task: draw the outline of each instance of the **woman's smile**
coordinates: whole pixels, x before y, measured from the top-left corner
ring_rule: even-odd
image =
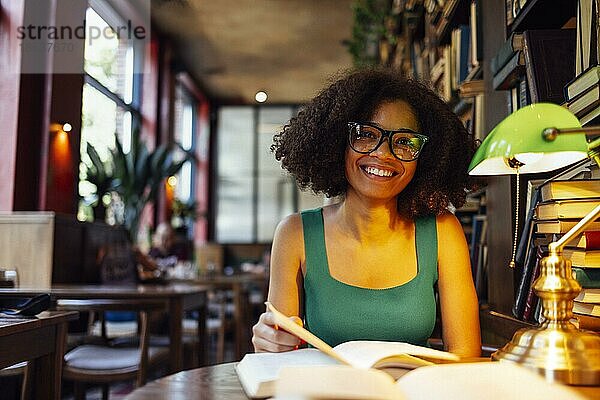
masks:
[[[365,164],[360,166],[361,169],[369,178],[379,180],[388,180],[398,175],[400,173],[394,169],[385,166]]]

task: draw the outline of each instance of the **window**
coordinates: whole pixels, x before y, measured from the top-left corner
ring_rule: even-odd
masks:
[[[196,101],[181,84],[176,86],[174,109],[174,140],[182,146],[184,150],[193,151],[195,146],[195,135],[196,129],[195,125],[196,115]],[[176,183],[174,193],[175,198],[185,203],[189,202],[193,199],[194,189],[194,177],[193,164],[191,161],[187,161],[176,175]]]
[[[298,210],[316,207],[323,204],[322,198],[308,193],[301,193],[296,187],[294,179],[282,169],[270,150],[273,136],[294,115],[295,107],[289,106],[229,106],[220,108],[218,116],[217,137],[217,180],[216,241],[223,243],[241,243],[270,242],[277,224],[282,218]]]
[[[254,184],[253,180],[254,168],[255,129],[254,124],[254,109],[250,107],[223,107],[219,113],[217,140],[218,166],[216,232],[216,242],[252,242],[254,226]]]
[[[128,40],[122,35],[120,40],[115,33],[114,27],[126,26],[122,18],[103,2],[92,0],[86,12],[86,24],[103,32],[110,32],[114,34],[104,34],[85,41],[84,60],[84,82],[82,104],[81,154],[79,194],[82,199],[78,215],[79,220],[91,220],[91,205],[102,200],[96,197],[96,186],[87,180],[86,165],[89,161],[86,144],[90,143],[96,150],[103,161],[109,160],[110,149],[115,148],[115,137],[118,137],[126,153],[130,147],[132,134],[140,125],[138,76],[135,72],[142,61],[142,46],[136,46],[134,41]],[[104,204],[108,204],[108,199],[104,199]]]

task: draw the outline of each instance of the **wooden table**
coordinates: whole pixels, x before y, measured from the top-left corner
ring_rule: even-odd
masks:
[[[243,400],[249,399],[244,392],[238,379],[234,367],[236,363],[228,363],[214,366],[201,368],[185,371],[159,379],[149,383],[126,396],[125,400],[180,399],[198,399],[209,400],[214,399]],[[585,397],[591,400],[600,399],[600,387],[573,387]],[[482,398],[490,397],[486,394],[482,394]]]
[[[195,279],[191,280],[174,281],[180,283],[186,282],[197,285],[207,286],[214,290],[219,290],[224,291],[231,290],[233,294],[235,341],[235,355],[238,360],[242,358],[244,354],[250,351],[250,309],[249,286],[254,285],[259,286],[266,295],[266,290],[268,286],[268,278],[265,274],[247,273],[227,275],[218,274],[212,275],[202,275]]]
[[[28,389],[25,397],[33,399],[60,399],[61,377],[68,321],[78,319],[78,312],[69,312],[51,311],[39,313],[37,317],[5,317],[0,314],[0,369],[4,368],[22,361],[28,361],[26,377],[26,385]]]
[[[151,382],[135,390],[124,398],[127,400],[151,400],[176,399],[180,400],[187,399],[219,400],[223,399],[232,400],[247,400],[248,398],[245,394],[237,377],[234,367],[235,363],[227,363],[213,366],[200,368],[181,372]]]
[[[31,296],[42,293],[50,293],[54,299],[131,299],[155,301],[165,301],[165,310],[169,316],[170,362],[171,372],[177,372],[183,369],[182,323],[185,311],[192,310],[199,310],[198,336],[200,356],[200,360],[207,360],[208,339],[206,334],[204,321],[206,316],[206,293],[208,288],[205,286],[185,284],[170,284],[168,285],[139,285],[125,286],[103,285],[54,285],[49,288],[28,288],[0,289],[0,296]]]

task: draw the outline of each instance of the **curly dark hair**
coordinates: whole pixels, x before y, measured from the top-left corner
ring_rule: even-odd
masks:
[[[416,114],[422,131],[429,139],[419,158],[416,172],[412,180],[398,196],[398,211],[412,218],[424,215],[439,215],[451,204],[457,208],[465,204],[466,190],[472,188],[472,183],[466,171],[476,146],[472,136],[444,101],[423,83],[405,77],[399,72],[389,68],[369,68],[344,72],[342,77],[323,90],[311,101],[275,136],[271,149],[284,168],[295,177],[301,189],[307,189],[332,197],[344,194],[348,187],[344,159],[347,146],[348,121],[369,121],[380,104],[391,101],[402,100],[410,104]]]

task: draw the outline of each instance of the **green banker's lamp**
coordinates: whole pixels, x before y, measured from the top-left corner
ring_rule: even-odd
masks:
[[[571,261],[562,256],[564,245],[583,232],[588,225],[600,216],[600,204],[557,241],[549,244],[549,255],[540,260],[540,274],[533,287],[542,302],[544,321],[539,327],[522,329],[516,332],[510,342],[492,355],[493,360],[516,362],[545,376],[546,380],[576,385],[600,385],[600,335],[587,331],[577,329],[569,320],[573,317],[573,300],[581,290],[579,283],[572,277]],[[477,150],[469,167],[469,175],[497,175],[547,172],[591,158],[600,166],[600,137],[588,142],[586,134],[600,135],[600,127],[582,127],[578,119],[568,110],[555,104],[539,103],[519,109],[499,123],[488,135]],[[514,266],[514,245],[511,266]]]

